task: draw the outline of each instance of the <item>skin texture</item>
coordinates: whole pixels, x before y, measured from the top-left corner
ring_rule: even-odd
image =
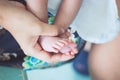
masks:
[[[102,44],[94,44],[92,47],[89,58],[89,62],[90,72],[92,76],[92,80],[120,80],[120,68],[119,70],[120,66],[120,48],[119,50],[120,44],[120,34],[118,34],[115,39],[109,42]],[[118,14],[120,17],[120,0],[116,0],[117,5],[118,9]]]
[[[59,37],[50,37],[42,36],[39,41],[41,46],[43,47],[43,49],[49,52],[53,52],[57,53],[59,52],[73,55],[77,53],[78,52],[76,46],[76,44],[71,41],[67,40],[67,39],[65,40]],[[71,1],[67,0],[63,0],[61,3],[58,13],[59,14],[57,15],[61,17],[58,17],[55,19],[55,25],[57,25],[58,26],[57,24],[62,24],[60,25],[59,25],[60,27],[57,27],[61,30],[62,28],[65,32],[66,30],[74,18],[78,11],[79,10],[81,1],[79,0],[76,1],[76,2],[72,0]],[[29,11],[30,11],[35,15],[42,21],[47,22],[48,20],[48,9],[47,11],[48,0],[34,0],[36,1],[31,0],[27,0],[27,7]],[[67,19],[65,20],[63,20],[63,17],[64,17],[62,13],[66,13],[65,14],[67,17]],[[71,10],[69,6],[70,4],[73,9]],[[72,14],[67,14],[71,12],[72,12]],[[65,21],[64,22],[64,23],[60,21],[63,21],[61,20]],[[64,25],[64,27],[62,26],[61,25]],[[66,25],[63,24],[66,23]],[[63,8],[64,10],[61,9]]]
[[[62,61],[64,61],[74,58],[74,56],[70,56],[72,55],[67,56],[63,54],[52,54],[43,50],[37,41],[39,39],[39,35],[46,36],[46,35],[49,36],[54,36],[58,35],[58,31],[57,27],[53,25],[49,25],[43,22],[42,22],[32,14],[24,8],[19,5],[18,7],[18,3],[13,4],[13,2],[11,3],[10,1],[6,0],[0,0],[0,9],[3,11],[0,11],[0,24],[11,33],[19,44],[20,46],[23,50],[26,55],[32,56],[42,60],[47,61],[51,63]]]

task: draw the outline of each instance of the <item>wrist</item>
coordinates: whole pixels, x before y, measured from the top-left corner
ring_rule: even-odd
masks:
[[[67,30],[62,27],[60,27],[59,30],[59,34],[65,33],[66,31]]]
[[[61,34],[66,32],[68,28],[67,26],[66,28],[66,26],[55,23],[53,24],[56,25],[58,29],[58,34]]]

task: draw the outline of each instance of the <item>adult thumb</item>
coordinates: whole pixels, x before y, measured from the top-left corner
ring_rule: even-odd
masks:
[[[57,26],[54,25],[44,24],[43,29],[40,30],[42,30],[40,34],[40,35],[45,36],[57,36],[59,33],[59,28],[58,30]]]

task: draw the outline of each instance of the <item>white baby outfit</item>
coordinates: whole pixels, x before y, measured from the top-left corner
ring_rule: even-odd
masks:
[[[103,43],[113,40],[118,34],[120,30],[120,23],[118,13],[116,2],[115,0],[83,0],[82,6],[81,7],[76,17],[72,23],[71,23],[70,27],[74,28],[78,32],[79,36],[83,38],[84,40],[94,43]],[[48,8],[49,12],[51,12],[54,16],[56,13],[58,8],[61,1],[62,0],[48,0]]]

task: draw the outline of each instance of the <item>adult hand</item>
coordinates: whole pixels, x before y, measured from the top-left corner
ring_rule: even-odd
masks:
[[[18,6],[17,7],[18,3],[14,4],[13,3],[15,2],[10,2],[7,0],[1,0],[0,3],[0,9],[3,11],[0,11],[0,24],[12,34],[19,44],[20,46],[23,50],[26,55],[32,56],[42,60],[50,62],[50,63],[62,61],[65,61],[73,58],[75,56],[67,56],[64,54],[52,54],[47,52],[43,50],[42,49],[40,45],[39,45],[37,41],[40,35],[45,36],[56,36],[58,34],[58,30],[56,26],[52,25],[49,25],[42,22],[38,19],[32,14],[26,10],[25,9],[25,8]]]

